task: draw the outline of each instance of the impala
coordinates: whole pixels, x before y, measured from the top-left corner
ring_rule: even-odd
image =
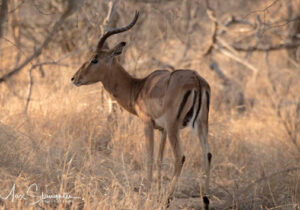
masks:
[[[134,26],[140,13],[136,12],[134,17],[130,24],[126,26],[106,31],[100,38],[96,50],[91,59],[85,62],[74,75],[71,81],[77,86],[93,84],[100,81],[113,98],[125,109],[129,112],[139,117],[145,123],[144,131],[146,140],[147,160],[147,178],[151,184],[152,178],[153,158],[154,146],[154,129],[158,129],[161,135],[157,161],[158,179],[158,184],[160,189],[161,175],[161,167],[166,140],[167,136],[175,158],[173,179],[172,178],[168,192],[168,203],[174,191],[177,181],[181,173],[185,158],[181,145],[179,134],[180,129],[187,127],[192,129],[199,139],[202,147],[203,157],[206,175],[204,192],[208,194],[209,190],[210,165],[212,156],[210,152],[207,139],[208,133],[208,117],[210,98],[210,86],[198,73],[192,70],[176,70],[171,72],[167,70],[158,70],[153,72],[144,78],[140,79],[132,77],[120,64],[116,56],[120,55],[126,44],[125,42],[121,42],[111,49],[104,47],[106,39],[112,35],[127,31]],[[204,195],[203,200],[208,206],[208,199]]]

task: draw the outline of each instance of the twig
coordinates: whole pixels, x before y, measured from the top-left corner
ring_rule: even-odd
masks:
[[[40,67],[46,65],[55,65],[66,66],[67,68],[68,64],[63,64],[58,62],[60,61],[52,61],[54,62],[49,61],[48,63],[48,61],[46,62],[39,63],[32,65],[33,70],[34,69],[38,67]]]
[[[57,13],[58,12],[55,12],[47,13],[41,10],[40,7],[42,6],[39,5],[33,0],[33,5],[34,7],[40,14],[45,15],[53,15]]]
[[[24,112],[25,112],[26,115],[28,109],[32,93],[33,83],[34,83],[32,75],[33,66],[31,69],[30,67],[29,74],[30,83],[29,81],[28,95],[27,98]]]
[[[185,41],[181,38],[178,32],[175,28],[174,23],[171,21],[173,20],[172,17],[169,16],[168,13],[167,13],[161,9],[161,8],[157,6],[157,7],[154,5],[152,5],[154,10],[160,13],[158,14],[161,15],[164,17],[173,33],[180,42],[185,45]]]
[[[25,53],[22,48],[17,46],[17,44],[5,37],[2,37],[2,39],[6,41],[19,50],[21,54],[25,56]]]
[[[290,63],[291,61],[291,65],[292,63],[296,68],[300,69],[300,65],[296,62],[298,61],[296,61],[288,55],[287,54],[287,58]]]
[[[279,1],[280,0],[276,0],[274,1],[265,8],[264,9],[252,11],[243,17],[243,19],[254,13],[263,12],[265,15],[266,10],[267,12],[269,8],[273,6],[273,5]]]
[[[40,47],[30,56],[17,67],[12,70],[0,78],[0,83],[5,81],[12,76],[16,74],[20,71],[26,66],[35,58],[39,56],[42,52],[42,51],[50,42],[54,36],[54,35],[58,29],[62,24],[68,16],[70,16],[75,9],[76,8],[76,4],[75,1],[77,0],[69,0],[68,6],[66,10],[56,23],[54,25],[52,29]]]
[[[42,64],[39,68],[39,71],[42,78],[46,75],[45,74]],[[40,57],[37,57],[37,62],[40,63]]]
[[[273,28],[276,28],[285,26],[296,21],[300,20],[300,17],[299,16],[291,19],[282,20],[269,25],[270,26],[265,29],[265,30],[269,30]]]

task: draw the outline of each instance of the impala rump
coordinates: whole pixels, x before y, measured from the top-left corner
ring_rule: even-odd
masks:
[[[190,90],[186,92],[180,105],[179,108],[177,116],[177,119],[179,119],[181,113],[184,107],[191,92]]]
[[[186,114],[184,118],[183,119],[182,126],[184,127],[188,125],[188,124],[194,120],[192,120],[195,116],[195,107],[197,95],[197,91],[195,90],[193,90],[193,94],[190,96],[193,97],[193,101],[191,106],[189,110]],[[183,109],[186,104],[187,101],[192,91],[190,90],[186,92],[180,105],[179,108],[177,116],[177,120],[179,119]]]

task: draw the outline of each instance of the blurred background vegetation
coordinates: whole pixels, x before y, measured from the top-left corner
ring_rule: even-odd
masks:
[[[77,88],[71,84],[70,79],[83,62],[88,59],[100,36],[106,29],[126,25],[131,19],[136,9],[141,13],[137,24],[128,32],[111,37],[108,41],[109,47],[122,40],[128,43],[120,61],[131,75],[141,78],[155,70],[173,67],[177,69],[194,69],[210,83],[212,92],[209,139],[213,154],[212,185],[211,204],[216,209],[230,208],[237,209],[300,209],[300,203],[300,4],[300,0],[226,0],[203,1],[199,0],[111,0],[9,0],[1,0],[0,17],[0,195],[7,195],[14,183],[18,193],[25,192],[30,184],[37,183],[42,191],[49,194],[66,193],[84,198],[84,200],[73,200],[69,202],[54,201],[30,207],[28,200],[0,199],[0,207],[4,209],[46,208],[93,209],[159,209],[172,172],[172,156],[169,147],[163,166],[165,188],[159,193],[155,187],[149,192],[145,192],[141,186],[145,177],[144,168],[145,163],[143,131],[139,119],[130,115],[109,99],[108,94],[104,92],[101,84]],[[201,209],[201,187],[203,175],[200,147],[192,135],[184,131],[181,139],[187,159],[171,209]],[[107,17],[111,6],[113,6],[111,16]]]

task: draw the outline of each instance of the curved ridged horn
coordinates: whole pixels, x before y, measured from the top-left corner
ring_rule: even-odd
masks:
[[[109,30],[107,31],[101,36],[97,46],[97,51],[101,50],[101,48],[102,48],[104,44],[106,39],[110,36],[115,34],[124,32],[130,29],[134,26],[137,21],[139,14],[138,10],[137,12],[136,10],[135,15],[132,21],[126,26],[114,29]]]

